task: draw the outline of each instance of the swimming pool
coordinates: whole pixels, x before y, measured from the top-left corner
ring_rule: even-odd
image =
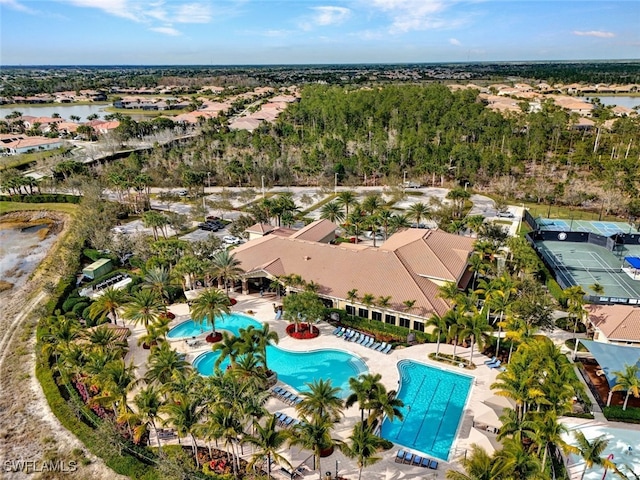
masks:
[[[446,371],[409,360],[403,360],[398,363],[400,375],[400,388],[397,397],[404,402],[403,412],[404,420],[384,421],[381,431],[382,437],[390,441],[446,461],[449,455],[462,415],[472,383],[472,377]]]
[[[252,325],[257,328],[261,327],[260,323],[254,319],[246,315],[238,313],[232,313],[230,314],[224,314],[216,319],[216,330],[226,330],[238,337],[240,328],[245,329]],[[177,339],[194,337],[211,331],[211,327],[206,321],[198,322],[190,319],[179,324],[168,332],[167,337],[173,340]]]
[[[366,364],[358,357],[350,353],[338,350],[325,349],[306,352],[294,352],[281,349],[270,344],[267,348],[267,358],[269,368],[277,372],[279,380],[300,392],[309,390],[306,384],[319,379],[331,379],[333,386],[341,388],[341,397],[345,398],[350,394],[349,379],[357,376],[368,371]],[[207,352],[195,358],[193,365],[200,374],[207,376],[213,374],[215,362],[220,352]],[[228,364],[228,358],[219,367],[224,370]]]

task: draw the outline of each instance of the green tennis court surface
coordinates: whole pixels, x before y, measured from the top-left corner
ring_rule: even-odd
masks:
[[[625,298],[640,298],[640,280],[633,280],[622,269],[624,256],[638,252],[638,247],[624,249],[614,253],[604,248],[587,243],[571,243],[555,241],[537,241],[536,246],[540,253],[552,267],[560,281],[568,285],[580,285],[588,295],[597,295],[591,287],[594,283],[601,285],[604,289],[604,293],[598,295],[603,296]]]
[[[573,231],[594,233],[608,237],[620,233],[640,233],[637,229],[629,223],[623,222],[611,222],[580,220],[559,219],[541,218],[536,218],[536,222],[540,230],[557,231]]]

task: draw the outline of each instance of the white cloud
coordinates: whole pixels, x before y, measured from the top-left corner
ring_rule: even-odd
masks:
[[[5,6],[11,9],[21,12],[29,14],[37,14],[38,12],[22,4],[15,0],[0,0],[0,5]]]
[[[459,40],[455,38],[452,38],[448,40],[451,45],[457,46],[461,46],[462,45],[460,41]]]
[[[588,36],[602,38],[610,38],[615,37],[615,34],[611,32],[601,31],[575,31],[571,32],[575,35],[580,36]]]
[[[159,33],[171,36],[180,36],[181,32],[170,26],[166,26],[162,27],[150,27],[149,30]]]
[[[351,10],[345,7],[329,6],[319,6],[311,8],[316,12],[312,22],[320,26],[326,26],[339,24],[345,21],[351,15]]]
[[[212,16],[209,5],[200,3],[192,3],[179,6],[175,13],[174,20],[179,23],[210,23]]]
[[[130,4],[128,0],[64,0],[65,2],[78,7],[95,8],[99,9],[109,14],[138,22],[143,21],[143,15],[138,14],[134,4]]]
[[[421,30],[450,28],[462,26],[466,21],[461,18],[447,19],[442,17],[442,14],[451,6],[455,3],[451,1],[437,0],[369,0],[371,6],[388,13],[392,19],[392,23],[389,29],[390,33],[405,33],[410,31]]]

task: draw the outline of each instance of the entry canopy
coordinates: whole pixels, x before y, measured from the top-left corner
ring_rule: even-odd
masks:
[[[612,387],[617,384],[617,377],[614,372],[625,370],[625,365],[636,365],[640,368],[640,348],[615,345],[586,340],[579,340],[590,352],[593,355],[605,374],[609,386]]]
[[[640,257],[628,256],[627,256],[623,259],[628,263],[635,269],[640,269]]]

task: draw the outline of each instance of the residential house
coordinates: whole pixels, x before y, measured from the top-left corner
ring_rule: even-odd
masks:
[[[588,312],[588,321],[594,332],[593,340],[598,342],[629,346],[640,347],[640,306],[626,305],[588,305],[586,308]]]

